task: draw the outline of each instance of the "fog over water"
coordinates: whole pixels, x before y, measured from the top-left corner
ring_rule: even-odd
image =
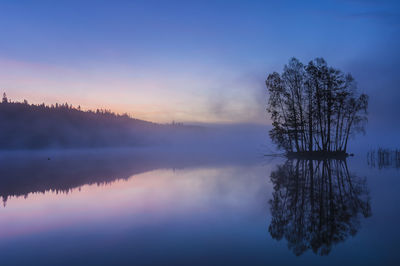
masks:
[[[353,236],[347,236],[332,246],[327,256],[321,256],[309,250],[296,257],[287,239],[275,240],[268,230],[274,217],[271,212],[271,201],[277,188],[271,179],[272,173],[285,164],[286,158],[263,156],[273,150],[266,140],[267,128],[263,126],[214,126],[214,136],[208,143],[187,138],[185,142],[177,142],[157,147],[51,150],[0,152],[1,171],[0,195],[5,205],[0,210],[1,219],[0,224],[0,254],[4,263],[8,265],[72,265],[105,265],[109,264],[128,265],[134,264],[157,265],[165,263],[203,265],[240,264],[264,265],[268,263],[289,265],[300,264],[314,265],[361,264],[379,265],[382,261],[389,263],[400,259],[394,248],[400,235],[396,228],[400,220],[397,189],[400,184],[399,169],[393,168],[381,169],[369,166],[364,149],[349,148],[356,155],[346,160],[353,188],[365,181],[361,193],[367,193],[371,214],[367,218],[359,214],[352,217]],[[347,203],[358,205],[354,199]],[[351,187],[344,184],[346,191]]]
[[[175,265],[289,265],[340,265],[400,265],[399,241],[400,237],[400,74],[400,0],[254,1],[207,1],[156,0],[76,1],[70,0],[44,1],[0,0],[0,266]]]

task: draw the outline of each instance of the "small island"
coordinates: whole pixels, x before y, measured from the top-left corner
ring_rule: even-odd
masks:
[[[323,58],[317,58],[305,65],[295,58],[291,58],[281,74],[274,72],[267,77],[266,84],[269,94],[267,109],[272,121],[272,128],[269,133],[272,140],[280,149],[284,150],[287,157],[294,158],[314,159],[323,158],[342,159],[348,156],[347,150],[349,137],[357,133],[364,132],[367,119],[368,96],[358,92],[357,84],[351,74],[347,74],[336,68],[329,66]]]

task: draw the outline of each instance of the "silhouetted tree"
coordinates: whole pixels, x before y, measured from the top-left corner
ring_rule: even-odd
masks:
[[[2,103],[7,103],[8,101],[5,91],[3,94]]]
[[[273,128],[270,132],[271,139],[281,148],[288,152],[311,152],[315,151],[332,152],[346,152],[349,136],[358,132],[363,132],[367,118],[368,96],[364,94],[358,95],[356,83],[350,74],[345,74],[339,70],[328,66],[323,58],[318,58],[305,65],[293,57],[285,67],[282,74],[276,72],[269,74],[266,80],[269,96],[267,110],[270,114]]]

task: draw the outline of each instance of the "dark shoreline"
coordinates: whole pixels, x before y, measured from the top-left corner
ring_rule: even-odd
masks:
[[[287,158],[292,159],[310,159],[314,160],[331,159],[344,160],[348,157],[351,156],[355,156],[352,154],[350,154],[343,151],[333,151],[329,152],[325,151],[310,151],[312,152],[306,151],[308,152],[288,152],[285,154]]]

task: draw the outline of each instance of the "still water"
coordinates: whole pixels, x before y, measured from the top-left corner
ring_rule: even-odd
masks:
[[[366,153],[359,153],[345,162],[331,161],[287,161],[283,158],[264,157],[261,153],[207,153],[193,154],[150,151],[75,151],[63,152],[50,151],[46,152],[17,152],[0,154],[0,195],[3,201],[0,211],[0,265],[269,265],[400,265],[399,243],[400,235],[400,170],[395,167],[375,167],[368,164]]]

